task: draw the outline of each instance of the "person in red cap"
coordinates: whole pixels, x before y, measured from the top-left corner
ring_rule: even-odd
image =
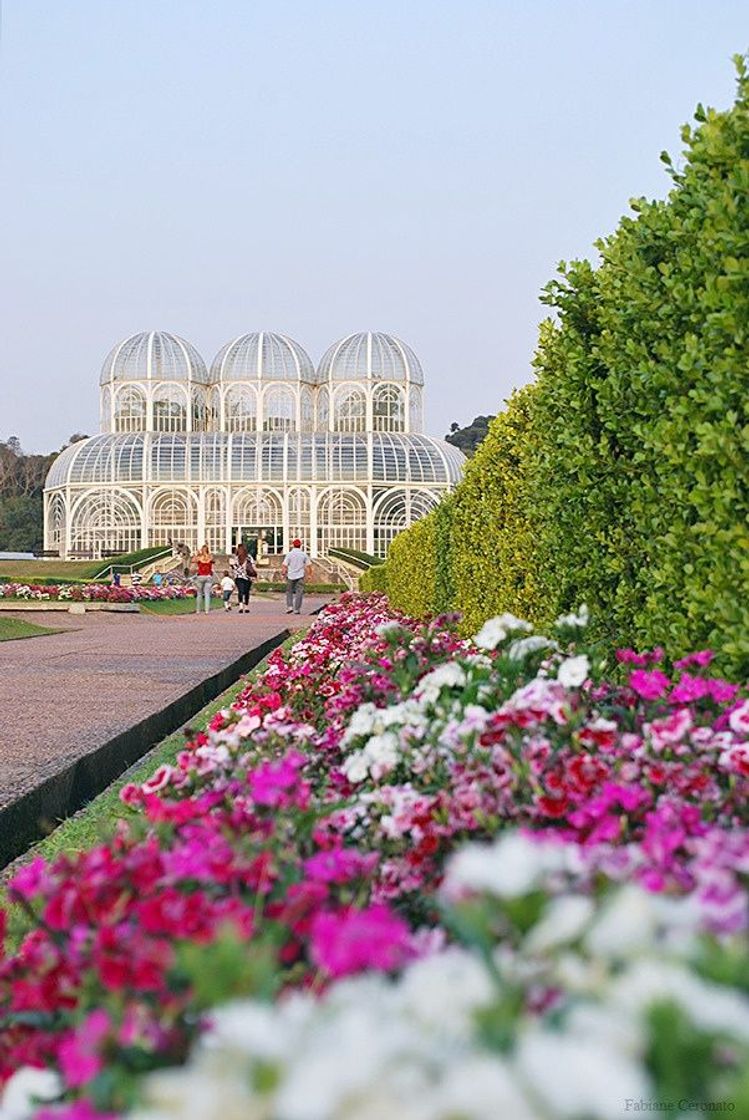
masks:
[[[309,556],[302,548],[302,541],[297,538],[292,541],[292,547],[285,557],[282,567],[283,573],[286,579],[286,598],[287,606],[286,613],[300,614],[304,592],[304,582],[306,571],[311,563]]]

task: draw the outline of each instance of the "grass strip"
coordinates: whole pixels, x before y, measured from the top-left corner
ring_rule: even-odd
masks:
[[[72,816],[64,820],[44,839],[35,844],[25,853],[6,868],[0,877],[0,907],[8,912],[7,951],[14,950],[30,927],[27,915],[8,899],[1,882],[6,881],[24,864],[39,856],[49,861],[62,854],[73,854],[95,846],[107,837],[116,823],[126,812],[119,798],[119,792],[127,782],[143,783],[162,763],[174,763],[178,752],[184,747],[185,737],[183,728],[166,737],[87,805]],[[204,730],[217,712],[229,706],[249,683],[264,672],[268,661],[266,657],[222,694],[192,717],[188,726],[193,730]],[[287,651],[302,637],[305,627],[299,629],[278,648]]]
[[[60,629],[40,626],[17,618],[0,618],[0,641],[7,641],[37,637],[60,633]]]
[[[141,612],[162,615],[181,615],[193,613],[197,613],[195,607],[195,597],[183,599],[147,600],[139,600],[139,605]],[[217,598],[211,598],[211,610],[217,610],[223,606],[222,600]]]

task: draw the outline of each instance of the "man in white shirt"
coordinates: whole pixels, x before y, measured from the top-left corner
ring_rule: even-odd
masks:
[[[287,554],[281,567],[286,580],[286,594],[287,608],[286,613],[293,613],[300,614],[304,591],[304,580],[307,567],[311,564],[310,558],[302,548],[302,541],[296,538],[292,543],[292,548]]]

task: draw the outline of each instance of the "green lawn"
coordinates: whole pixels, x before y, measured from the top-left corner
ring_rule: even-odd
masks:
[[[195,597],[185,599],[172,599],[148,601],[140,601],[140,608],[142,612],[164,615],[177,615],[195,613]],[[211,609],[216,610],[223,606],[222,600],[217,598],[211,598]]]
[[[58,633],[59,629],[40,626],[20,619],[0,617],[0,641],[5,641],[37,637]]]
[[[0,576],[14,582],[27,582],[32,583],[40,579],[64,580],[79,579],[87,580],[93,578],[94,574],[102,568],[102,561],[64,561],[52,559],[35,561],[23,560],[8,560],[0,561]]]

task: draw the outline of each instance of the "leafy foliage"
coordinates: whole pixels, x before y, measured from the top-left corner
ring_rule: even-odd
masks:
[[[516,394],[491,426],[450,502],[450,580],[441,561],[439,585],[453,587],[448,604],[431,590],[438,582],[424,567],[436,553],[428,530],[412,529],[394,542],[386,570],[386,587],[394,603],[416,612],[416,601],[428,600],[431,611],[452,604],[464,610],[469,631],[495,612],[509,610],[543,623],[585,601],[598,621],[598,637],[643,645],[665,643],[677,654],[701,645],[719,650],[724,669],[740,676],[749,669],[749,597],[740,591],[749,585],[749,424],[746,401],[749,336],[749,86],[745,61],[737,58],[738,90],[735,105],[726,113],[697,108],[697,126],[684,128],[685,158],[679,170],[664,156],[673,185],[666,200],[636,200],[614,234],[597,243],[601,263],[564,262],[542,298],[557,314],[541,326],[534,385]],[[411,591],[404,582],[407,569],[420,579],[420,588]]]
[[[476,416],[470,424],[461,428],[456,421],[451,424],[450,432],[445,436],[446,441],[459,448],[466,456],[470,458],[487,435],[493,416]]]

